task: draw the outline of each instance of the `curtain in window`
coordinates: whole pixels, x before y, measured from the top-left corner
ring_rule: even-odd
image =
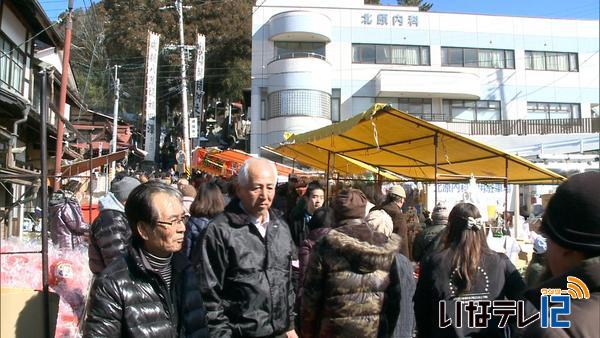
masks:
[[[430,47],[421,47],[420,49],[421,55],[420,65],[430,65],[429,48]]]
[[[548,70],[567,71],[569,70],[569,63],[568,54],[564,53],[546,53],[546,62],[547,68]]]
[[[478,56],[479,60],[479,66],[489,68],[505,68],[504,55],[504,50],[479,50]]]
[[[577,58],[577,54],[572,53],[570,54],[569,55],[569,71],[578,71],[578,65]]]
[[[419,47],[399,46],[391,46],[391,61],[393,64],[414,65],[419,65]]]
[[[543,52],[531,52],[533,64],[533,68],[531,69],[538,70],[545,70],[545,53]]]

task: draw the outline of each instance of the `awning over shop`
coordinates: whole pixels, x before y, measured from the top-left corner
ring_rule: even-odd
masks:
[[[340,172],[355,173],[361,167],[337,155],[342,155],[348,159],[365,163],[380,170],[385,170],[411,179],[423,181],[433,181],[437,178],[442,181],[464,180],[465,176],[472,175],[483,181],[502,181],[506,177],[510,183],[535,184],[557,184],[565,178],[522,158],[478,142],[382,104],[376,104],[367,111],[344,121],[309,132],[292,136],[282,145],[274,149],[279,153],[316,168],[327,169],[327,163]]]
[[[126,158],[128,154],[128,150],[124,150],[113,153],[93,158],[90,166],[90,159],[75,162],[69,165],[65,165],[61,167],[62,175],[74,176],[79,174],[90,170],[90,167],[95,168],[102,165],[110,164],[114,161],[118,161]]]
[[[233,150],[219,151],[218,149],[196,148],[193,153],[192,157],[193,161],[192,168],[204,171],[213,175],[218,175],[228,177],[237,174],[243,163],[248,159],[254,156],[239,150]],[[275,163],[279,176],[288,176],[291,174],[303,175],[307,174],[301,170],[290,167],[279,163]]]

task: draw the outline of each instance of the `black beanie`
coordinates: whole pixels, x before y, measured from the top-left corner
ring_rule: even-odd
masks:
[[[600,252],[600,172],[587,172],[572,176],[558,187],[548,204],[542,220],[542,231],[560,246],[581,252],[595,254]]]

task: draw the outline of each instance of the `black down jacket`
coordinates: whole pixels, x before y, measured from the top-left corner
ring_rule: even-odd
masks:
[[[90,234],[90,244],[88,249],[90,270],[95,274],[102,272],[111,262],[126,252],[130,244],[131,234],[131,229],[126,218],[124,211],[123,206],[112,194],[108,194],[107,196],[100,200],[101,210],[99,215],[92,224]]]
[[[265,238],[263,238],[248,216],[240,207],[240,201],[236,198],[230,202],[223,213],[219,215],[209,224],[198,248],[202,252],[199,256],[192,252],[192,257],[200,257],[197,267],[202,293],[206,303],[210,337],[264,337],[281,334],[293,329],[294,317],[294,293],[291,280],[292,241],[288,227],[282,219],[271,210]]]
[[[186,229],[185,233],[184,238],[183,250],[188,258],[193,259],[191,256],[192,252],[195,252],[194,248],[200,244],[200,237],[210,221],[210,219],[203,217],[190,217],[186,225]]]
[[[208,337],[206,321],[206,313],[195,275],[185,255],[180,252],[174,254],[172,260],[173,271],[170,290],[160,276],[151,270],[148,262],[136,248],[130,248],[127,254],[114,261],[95,279],[90,291],[88,311],[83,330],[83,337]]]

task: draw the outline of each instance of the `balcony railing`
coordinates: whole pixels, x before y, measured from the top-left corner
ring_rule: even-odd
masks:
[[[280,60],[284,59],[297,58],[315,58],[320,59],[326,61],[326,57],[323,55],[311,52],[291,52],[293,53],[288,53],[276,55],[276,56],[270,63]]]
[[[445,126],[448,130],[460,133],[474,135],[520,135],[543,134],[560,134],[583,133],[593,133],[600,132],[600,118],[594,118],[566,119],[540,119],[518,120],[482,121],[458,122],[446,122]],[[443,122],[439,116],[428,116],[423,117],[428,120],[438,122]],[[432,119],[427,118],[432,117]]]

